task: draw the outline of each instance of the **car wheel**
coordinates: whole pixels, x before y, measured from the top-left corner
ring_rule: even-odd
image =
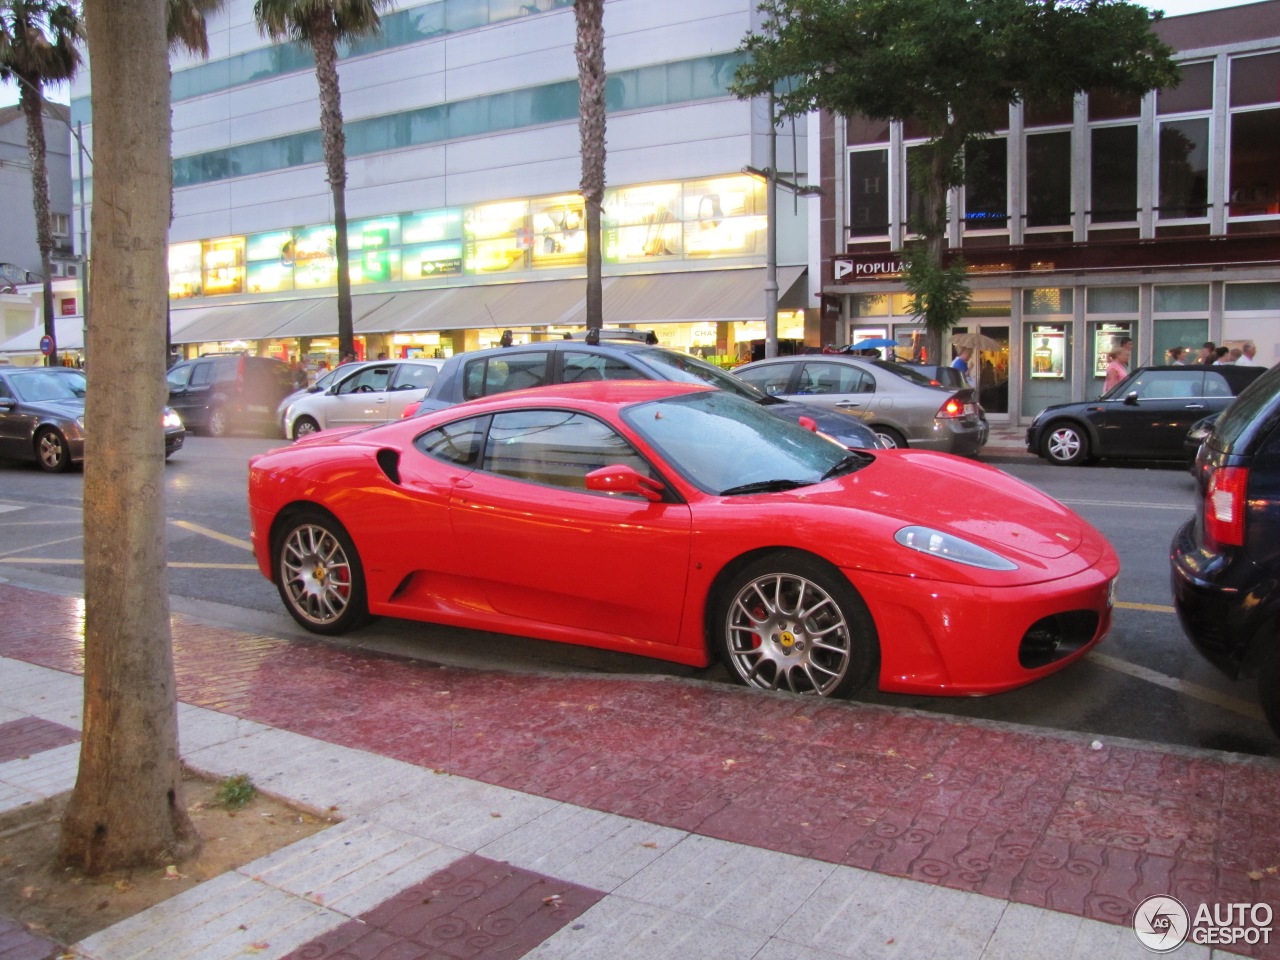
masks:
[[[338,635],[369,622],[366,587],[361,564],[353,543],[344,528],[332,516],[317,510],[305,510],[292,514],[275,539],[274,562],[277,587],[286,607],[295,620],[311,632],[328,635]]]
[[[1045,458],[1051,463],[1057,465],[1079,465],[1089,458],[1089,442],[1087,437],[1077,425],[1067,422],[1060,422],[1047,426],[1044,437],[1043,448]]]
[[[303,437],[320,431],[318,422],[307,416],[303,416],[296,421],[293,428],[293,439],[297,440]]]
[[[874,424],[871,428],[884,448],[892,449],[904,449],[908,447],[908,443],[903,435],[893,428]]]
[[[837,571],[813,557],[794,552],[778,552],[752,562],[731,580],[722,593],[715,623],[717,649],[733,680],[755,688],[829,697],[845,697],[863,686],[875,673],[879,659],[879,643],[874,623],[859,593]]]
[[[220,407],[215,407],[209,410],[205,431],[210,437],[223,437],[229,432],[229,422],[228,417],[224,409]]]
[[[1280,736],[1280,636],[1272,638],[1263,654],[1259,664],[1258,679],[1258,695],[1266,719],[1273,731]]]
[[[65,438],[56,430],[49,427],[38,432],[35,438],[35,449],[38,465],[42,470],[52,473],[59,473],[67,471],[71,466],[69,450]]]

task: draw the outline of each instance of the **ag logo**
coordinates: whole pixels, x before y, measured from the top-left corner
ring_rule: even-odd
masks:
[[[1181,902],[1171,896],[1157,895],[1147,898],[1138,905],[1133,917],[1133,924],[1136,936],[1143,946],[1156,953],[1169,953],[1184,943],[1189,931],[1189,914]]]

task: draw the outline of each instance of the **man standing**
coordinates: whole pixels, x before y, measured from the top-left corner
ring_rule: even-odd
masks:
[[[963,347],[958,350],[958,354],[952,362],[951,366],[955,369],[959,370],[966,385],[971,387],[973,383],[971,375],[969,361],[973,353],[972,348],[967,347]]]
[[[1247,340],[1240,346],[1241,355],[1236,361],[1236,365],[1253,366],[1260,365],[1255,361],[1256,349],[1256,344],[1251,340]]]

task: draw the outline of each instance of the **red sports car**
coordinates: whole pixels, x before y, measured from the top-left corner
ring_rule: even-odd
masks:
[[[256,558],[294,618],[312,632],[336,635],[383,615],[581,644],[701,666],[722,658],[734,678],[751,686],[827,696],[848,695],[876,675],[885,691],[961,695],[993,693],[1025,684],[1076,660],[1109,631],[1118,559],[1105,537],[1060,503],[997,470],[949,455],[911,450],[852,451],[720,390],[668,382],[608,381],[514,392],[363,430],[328,431],[251,460],[249,495]]]

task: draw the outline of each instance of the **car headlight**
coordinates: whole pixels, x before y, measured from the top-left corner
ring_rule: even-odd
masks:
[[[922,526],[907,526],[898,531],[894,538],[897,543],[913,550],[962,564],[989,570],[1008,571],[1017,569],[1017,564],[993,552],[950,534]]]
[[[184,424],[179,414],[173,410],[166,410],[163,417],[163,425],[166,429],[173,428],[183,428]]]
[[[75,422],[83,429],[85,426],[85,415],[80,415],[75,418]]]

